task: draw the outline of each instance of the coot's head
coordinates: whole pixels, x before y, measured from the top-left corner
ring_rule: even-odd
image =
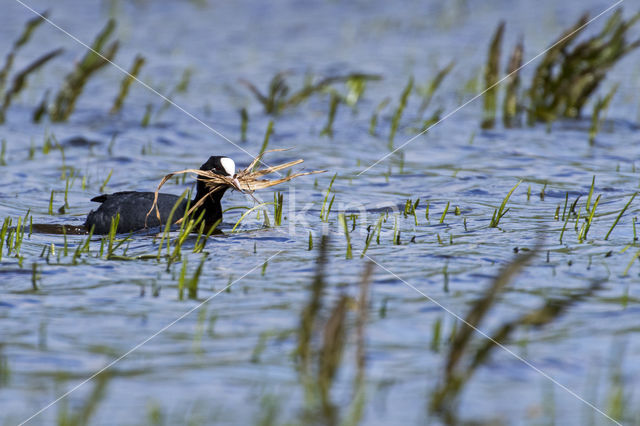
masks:
[[[200,170],[207,171],[211,171],[217,174],[233,178],[237,185],[240,183],[235,180],[236,168],[235,163],[231,158],[224,156],[211,156],[200,168]],[[209,192],[204,181],[199,179],[197,180],[197,191],[196,198],[202,197]],[[227,188],[223,188],[214,195],[214,198],[221,198]]]
[[[235,162],[231,158],[223,156],[211,156],[199,169],[205,171],[212,171],[215,173],[225,176],[233,177],[235,174]]]

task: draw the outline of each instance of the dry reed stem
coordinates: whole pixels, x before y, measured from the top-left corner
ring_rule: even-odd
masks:
[[[155,209],[157,219],[160,220],[159,210],[157,206],[158,195],[161,188],[166,182],[176,175],[188,173],[192,173],[197,175],[199,180],[204,181],[209,191],[205,197],[203,197],[188,210],[184,217],[189,215],[204,203],[207,198],[216,192],[226,187],[229,187],[243,193],[251,195],[256,190],[263,189],[283,183],[302,176],[326,172],[326,170],[321,170],[297,173],[278,179],[257,179],[263,176],[285,169],[304,162],[303,158],[275,166],[270,166],[260,170],[252,171],[266,153],[284,151],[289,149],[272,149],[264,152],[255,157],[251,164],[232,177],[220,175],[208,170],[206,171],[195,169],[187,169],[170,173],[165,176],[159,184],[155,192],[153,205],[147,214],[147,218]],[[174,223],[180,224],[184,218],[182,218]]]

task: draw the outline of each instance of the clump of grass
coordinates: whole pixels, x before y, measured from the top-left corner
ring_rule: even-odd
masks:
[[[3,224],[1,228],[0,229],[0,261],[2,261],[3,251],[3,247],[5,243],[7,235],[8,230],[9,231],[11,224],[12,220],[10,217],[6,217],[3,222]],[[10,253],[10,249],[9,247],[9,251]]]
[[[31,19],[26,23],[21,34],[14,43],[11,50],[7,56],[4,64],[0,71],[0,93],[4,90],[5,85],[12,68],[15,57],[18,52],[23,46],[27,44],[36,28],[42,24],[48,16],[48,12],[44,12],[41,16],[38,16]]]
[[[91,76],[111,61],[116,55],[119,45],[118,41],[114,41],[107,45],[108,40],[112,34],[116,25],[115,21],[111,19],[97,36],[93,43],[81,61],[79,61],[74,69],[66,76],[64,84],[55,97],[53,104],[49,112],[52,121],[66,121],[73,111],[77,100]]]
[[[493,36],[490,44],[488,57],[485,72],[485,87],[483,111],[483,118],[481,126],[484,130],[494,128],[497,105],[497,83],[499,79],[499,66],[502,42],[506,22],[502,21],[499,24]]]
[[[191,79],[193,72],[192,68],[185,68],[178,83],[170,90],[163,103],[157,110],[155,114],[155,119],[158,119],[169,107],[172,103],[172,99],[179,93],[186,93],[188,89]]]
[[[222,220],[218,220],[210,227],[208,231],[204,234],[206,222],[202,221],[200,223],[200,228],[194,246],[193,253],[202,253],[203,250],[208,240],[217,228],[221,221]]]
[[[168,216],[167,221],[164,227],[164,230],[161,236],[158,249],[157,258],[159,260],[162,254],[162,251],[164,244],[165,239],[166,241],[167,256],[170,254],[170,245],[169,234],[171,225],[176,211],[181,202],[186,198],[190,201],[190,197],[187,198],[189,191],[184,191],[176,201],[173,206]],[[185,218],[189,215],[185,214]]]
[[[435,77],[426,85],[422,87],[417,87],[416,90],[419,95],[423,97],[419,110],[419,114],[423,114],[431,103],[433,96],[444,80],[447,75],[451,72],[455,65],[455,61],[451,61],[449,64],[437,72]]]
[[[405,218],[409,216],[413,216],[415,225],[418,226],[417,209],[421,198],[417,198],[415,202],[414,202],[410,199],[407,200],[405,204],[404,213]]]
[[[505,207],[512,194],[515,190],[523,181],[519,181],[508,193],[503,200],[499,208],[494,210],[494,213],[490,223],[489,227],[494,228],[498,227],[499,223],[502,218],[510,209]]]
[[[369,134],[373,135],[375,134],[379,115],[382,111],[390,102],[390,98],[386,97],[388,98],[383,99],[376,107],[370,119]]]
[[[439,223],[442,224],[443,224],[447,213],[450,206],[450,201],[448,201],[442,214]]]
[[[151,115],[153,111],[153,105],[149,103],[149,104],[146,105],[145,110],[145,114],[144,114],[142,119],[140,125],[144,128],[148,127],[149,124],[151,119]]]
[[[113,373],[103,371],[91,379],[94,384],[92,389],[88,394],[85,400],[79,404],[75,405],[73,411],[69,410],[68,404],[66,398],[59,406],[59,410],[57,414],[57,425],[64,426],[81,426],[91,424],[91,419],[99,405],[105,397],[108,383],[114,377]]]
[[[47,108],[49,100],[50,93],[50,89],[47,89],[44,93],[42,97],[40,102],[34,111],[32,115],[32,121],[35,123],[39,123],[45,115],[47,111]]]
[[[330,98],[330,103],[327,123],[320,133],[320,137],[326,135],[333,139],[333,124],[337,110],[338,106],[341,101],[340,95],[335,92],[332,92]]]
[[[396,214],[394,217],[394,225],[393,240],[393,244],[396,245],[401,245],[401,241],[400,239],[401,235],[401,231],[399,229],[398,221],[398,217]]]
[[[365,400],[365,385],[366,359],[365,336],[369,305],[369,289],[373,267],[370,262],[366,266],[359,285],[359,296],[357,302],[344,294],[338,296],[333,304],[327,307],[327,314],[323,315],[323,309],[326,303],[324,297],[327,287],[325,280],[325,271],[327,263],[328,237],[323,236],[320,243],[316,272],[310,290],[309,298],[300,315],[300,324],[297,331],[298,345],[294,355],[305,393],[306,406],[302,423],[309,424],[313,418],[317,424],[358,424],[362,416]],[[353,382],[352,396],[344,412],[340,411],[340,406],[334,403],[331,394],[334,382],[343,363],[349,323],[347,316],[350,306],[356,306],[355,331],[355,358],[356,372]]]
[[[282,215],[284,203],[283,202],[284,195],[280,192],[276,192],[275,194],[274,192],[274,203],[273,201],[274,209],[274,220],[275,226],[280,226],[282,223]]]
[[[145,63],[145,58],[141,55],[136,55],[136,56],[130,70],[126,76],[122,80],[119,92],[116,98],[110,111],[111,114],[114,114],[120,111],[125,99],[129,92],[130,87],[133,82],[139,74],[141,69]]]
[[[28,211],[23,218],[19,216],[15,227],[11,227],[12,223],[12,219],[10,217],[6,217],[0,230],[0,262],[2,259],[2,253],[4,245],[6,242],[7,255],[11,255],[13,252],[13,256],[17,258],[21,268],[23,258],[20,254],[22,244],[27,227],[27,221],[30,216],[30,211]]]
[[[369,75],[356,75],[346,81],[345,84],[347,88],[347,94],[340,98],[347,105],[352,108],[356,107],[357,103],[362,96],[366,88],[366,84],[369,79]]]
[[[263,203],[257,204],[252,207],[247,209],[241,216],[231,230],[231,232],[235,232],[236,228],[243,222],[245,218],[249,216],[249,214],[255,211],[258,211],[258,213],[264,208],[269,205],[274,204],[271,202],[267,202]],[[265,225],[269,227],[269,221],[265,210]]]
[[[590,188],[587,198],[586,203],[586,209],[588,213],[591,209],[591,200],[594,193],[596,176],[594,175],[592,178],[592,182]]]
[[[72,258],[72,264],[75,265],[77,264],[77,261],[80,257],[82,253],[89,253],[90,243],[95,229],[95,225],[92,225],[86,238],[84,244],[78,244]]]
[[[167,264],[167,270],[172,263],[180,259],[182,246],[190,234],[196,230],[202,222],[203,224],[204,212],[201,212],[199,216],[195,218],[189,215],[185,214],[181,220],[178,237],[173,240],[174,250],[168,257]],[[200,227],[198,235],[201,236],[205,228]],[[190,196],[187,205],[187,210],[190,203]],[[167,223],[171,223],[170,219]]]
[[[338,216],[338,220],[342,227],[345,235],[346,243],[347,247],[346,248],[346,253],[345,257],[348,261],[348,259],[352,259],[352,251],[350,235],[348,227],[345,216],[342,212]]]
[[[640,259],[640,250],[633,255],[627,266],[623,272],[622,276],[625,277],[627,276],[628,272],[635,261],[636,259]]]
[[[188,296],[189,299],[197,299],[198,285],[201,274],[203,269],[204,263],[207,257],[208,256],[204,255],[201,260],[193,274],[192,277],[187,280],[186,276],[187,266],[187,259],[186,257],[183,259],[182,266],[178,281],[178,299],[183,301],[184,295],[184,289],[187,288]]]
[[[575,118],[580,117],[582,109],[605,78],[609,70],[627,54],[640,46],[640,40],[629,42],[627,38],[631,30],[640,18],[640,12],[625,20],[622,16],[622,9],[617,9],[599,33],[577,44],[576,39],[585,30],[589,15],[585,14],[570,28],[564,33],[546,54],[536,69],[528,94],[530,103],[528,120],[531,124],[537,121],[549,122],[559,118]]]
[[[54,194],[54,190],[52,189],[50,194],[50,198],[48,206],[48,213],[49,215],[53,215],[53,206]]]
[[[62,53],[64,49],[56,49],[47,53],[33,61],[22,70],[15,74],[12,84],[4,93],[0,107],[0,124],[4,123],[7,111],[13,99],[26,87],[27,77],[37,71],[50,61]],[[0,71],[0,94],[3,93],[5,87],[12,69],[16,54],[23,46],[27,44],[36,28],[44,22],[49,13],[45,12],[42,17],[40,16],[30,20],[26,24],[20,36],[14,43],[11,50],[7,56],[4,64]]]
[[[31,63],[22,70],[16,74],[10,87],[6,92],[2,103],[0,106],[0,124],[5,121],[6,112],[12,101],[26,86],[27,77],[31,74],[33,74],[51,60],[60,55],[63,51],[63,49],[56,49],[40,57]]]
[[[335,199],[335,195],[334,194],[329,201],[329,196],[332,190],[332,186],[337,176],[337,172],[332,178],[326,192],[321,209],[320,214],[320,218],[322,222],[328,222],[329,214],[331,210],[333,203]],[[328,199],[329,203],[327,204]]]
[[[270,138],[274,131],[274,122],[273,120],[269,120],[261,148],[259,154],[260,155],[261,155],[266,152],[266,150],[268,146]],[[258,166],[258,162],[254,166],[254,168]]]
[[[442,108],[440,108],[435,111],[434,111],[432,115],[424,120],[423,119],[422,125],[420,129],[420,133],[423,133],[427,131],[431,127],[440,121],[440,117],[442,113]]]
[[[290,94],[290,88],[285,78],[290,72],[282,71],[274,75],[269,84],[267,92],[264,95],[255,85],[248,81],[244,80],[240,80],[263,106],[265,113],[277,115],[290,108],[296,107],[314,94],[319,93],[327,89],[335,83],[344,82],[353,87],[354,82],[361,86],[366,82],[380,80],[381,76],[361,73],[353,73],[341,76],[326,77],[315,83],[308,82],[299,90]]]
[[[108,233],[105,237],[108,244],[107,249],[106,259],[111,259],[115,251],[126,239],[121,240],[118,244],[116,239],[118,223],[119,223],[120,215],[118,212],[112,220],[110,224],[110,229]]]
[[[112,175],[113,171],[111,168],[107,176],[100,186],[99,192],[104,192],[107,185]]]
[[[382,214],[379,218],[375,228],[372,228],[370,225],[367,229],[368,232],[365,241],[365,247],[364,247],[362,252],[360,258],[364,257],[368,249],[371,242],[376,234],[380,235],[379,234],[380,230],[382,226],[383,218]]]
[[[599,194],[590,210],[589,215],[586,220],[585,224],[584,224],[578,237],[579,242],[586,240],[588,232],[590,229],[595,213],[597,207],[601,198]]]
[[[400,96],[399,103],[393,115],[391,122],[391,126],[388,141],[389,149],[393,149],[394,140],[399,124],[401,118],[404,110],[408,102],[408,99],[412,91],[414,83],[413,77],[410,77],[407,83]]]
[[[430,411],[440,416],[446,424],[457,424],[457,407],[458,397],[477,369],[486,363],[492,351],[497,347],[501,347],[518,327],[541,327],[554,321],[572,305],[592,295],[600,286],[597,282],[585,289],[579,290],[563,298],[549,299],[540,307],[525,313],[513,320],[502,325],[482,342],[472,345],[472,335],[478,328],[505,289],[540,250],[540,242],[534,249],[516,257],[513,261],[504,267],[479,300],[475,302],[463,321],[463,324],[456,332],[447,355],[443,380],[432,394],[430,405]]]
[[[513,127],[521,110],[527,110],[527,124],[532,125],[538,122],[550,123],[558,119],[567,118],[579,118],[584,108],[605,78],[610,69],[626,55],[640,46],[640,39],[628,41],[631,30],[640,19],[640,11],[625,21],[621,9],[617,9],[598,34],[580,42],[576,41],[584,31],[590,18],[586,13],[571,27],[566,30],[550,47],[535,70],[529,86],[526,90],[524,98],[520,97],[518,91],[520,83],[519,70],[522,66],[523,48],[523,39],[516,45],[510,58],[507,70],[509,76],[503,106],[503,120],[505,127]],[[500,22],[491,41],[485,71],[485,86],[487,90],[484,96],[484,110],[481,128],[494,128],[499,76],[500,53],[504,31],[504,22]],[[605,97],[599,101],[594,108],[594,115],[598,115],[611,102]],[[596,124],[600,117],[595,117]]]
[[[38,285],[38,283],[41,279],[41,275],[38,271],[38,265],[35,261],[33,264],[32,262],[32,270],[31,279],[32,289],[35,293],[39,290]]]
[[[508,66],[506,71],[509,76],[505,90],[505,97],[503,103],[503,123],[506,128],[514,127],[520,109],[518,103],[518,94],[520,87],[520,76],[519,71],[522,66],[524,50],[524,42],[522,38],[516,45],[510,57]]]
[[[244,142],[245,141],[247,140],[247,132],[249,120],[249,115],[246,107],[244,107],[240,109],[241,125],[241,135],[240,140]]]
[[[462,367],[460,361],[465,352],[471,352],[467,349],[469,339],[460,347],[457,335],[448,359],[445,383],[434,395],[432,402],[432,409],[447,417],[455,415],[451,409],[455,406],[456,399],[466,384],[471,378],[476,370],[486,362],[494,348],[503,345],[517,328],[526,327],[539,328],[551,323],[561,316],[567,309],[589,297],[600,288],[600,283],[595,282],[585,289],[575,291],[563,298],[550,298],[541,306],[523,314],[517,318],[504,324],[474,351],[468,354],[466,367]],[[473,314],[477,304],[468,315]],[[484,298],[478,303],[485,303]],[[483,312],[481,319],[486,316]],[[448,362],[455,360],[452,365]]]
[[[604,240],[608,240],[609,237],[611,233],[619,221],[634,199],[638,193],[636,193],[638,192],[634,193],[615,219],[611,227],[607,233],[604,238]]]
[[[6,139],[2,139],[1,145],[0,148],[0,166],[5,166],[7,165],[5,157],[6,155],[6,145],[7,147]]]

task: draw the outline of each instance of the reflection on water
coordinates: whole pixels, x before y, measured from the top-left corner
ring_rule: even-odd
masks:
[[[31,224],[31,231],[34,233],[48,234],[67,235],[84,235],[89,233],[84,226],[61,225],[59,224]]]

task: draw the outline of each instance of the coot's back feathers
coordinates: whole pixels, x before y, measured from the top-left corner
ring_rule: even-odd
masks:
[[[95,234],[105,234],[109,232],[112,218],[120,214],[117,232],[122,233],[130,232],[144,228],[146,223],[146,227],[156,227],[167,222],[169,214],[179,199],[176,195],[159,193],[158,198],[158,208],[161,220],[158,220],[155,210],[146,217],[153,204],[154,192],[141,192],[127,191],[110,194],[105,194],[95,197],[91,200],[102,204],[97,210],[90,212],[85,223],[85,227],[90,230],[93,225]],[[172,222],[182,218],[186,210],[187,202],[183,199],[176,209],[173,216]]]
[[[159,193],[157,202],[157,206],[160,216],[159,221],[155,209],[147,216],[153,204],[155,194],[151,192],[142,192],[127,191],[111,194],[103,194],[95,197],[91,200],[102,204],[99,208],[89,213],[84,226],[89,230],[93,227],[96,234],[105,234],[109,232],[112,220],[119,214],[117,233],[125,233],[149,227],[156,227],[167,223],[170,213],[180,198],[176,195]],[[194,217],[199,217],[204,212],[203,221],[208,228],[219,222],[222,218],[222,209],[220,201],[227,188],[222,189],[211,194],[203,181],[198,180],[196,186],[197,190],[195,199],[191,202],[192,206],[204,198],[203,202],[194,213]],[[235,163],[230,158],[222,156],[212,156],[199,169],[204,170],[209,170],[225,176],[235,176]],[[184,199],[176,208],[171,220],[175,222],[184,216],[188,202]]]

